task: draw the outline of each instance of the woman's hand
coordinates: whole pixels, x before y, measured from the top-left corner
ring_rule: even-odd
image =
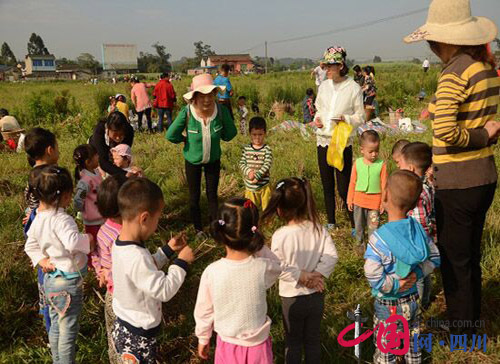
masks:
[[[314,122],[314,125],[318,128],[320,129],[323,128],[324,125],[323,124],[321,121],[322,120],[318,117],[317,117]]]
[[[500,135],[500,122],[496,121],[488,121],[484,126],[484,128],[488,133],[489,140],[497,140]]]

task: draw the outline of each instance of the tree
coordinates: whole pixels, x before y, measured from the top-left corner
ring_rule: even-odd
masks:
[[[0,63],[7,65],[14,66],[17,64],[16,58],[8,44],[5,41],[2,45],[0,53]]]
[[[382,61],[381,57],[377,56],[374,56],[373,63],[381,63]]]
[[[95,75],[100,67],[100,63],[96,60],[95,60],[94,56],[88,53],[81,53],[77,58],[77,62],[78,66],[85,69],[89,69],[93,71]]]
[[[30,55],[48,55],[50,54],[43,41],[41,37],[35,33],[32,33],[30,37],[29,41],[27,45],[28,53]]]
[[[201,41],[199,41],[194,43],[195,49],[195,55],[199,62],[204,58],[205,58],[211,55],[215,55],[215,52],[212,50],[210,45],[205,44]]]
[[[411,62],[412,63],[416,64],[420,64],[423,62],[418,58],[414,57]]]
[[[77,61],[68,59],[65,57],[61,58],[56,60],[56,64],[59,66],[66,65],[77,65]]]
[[[157,42],[151,46],[156,50],[156,54],[152,54],[148,52],[140,52],[138,59],[138,68],[140,72],[148,73],[152,73],[169,72],[172,67],[170,62],[171,54],[166,52],[166,46],[160,44]]]

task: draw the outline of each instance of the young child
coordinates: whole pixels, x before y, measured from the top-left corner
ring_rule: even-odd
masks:
[[[308,124],[314,121],[314,117],[316,113],[315,104],[314,106],[315,100],[315,96],[314,91],[311,87],[306,90],[306,95],[302,102],[303,114],[303,119],[305,124]]]
[[[96,249],[92,254],[92,264],[97,275],[100,287],[106,286],[105,305],[104,311],[105,315],[105,323],[108,342],[108,356],[111,364],[119,364],[121,361],[113,345],[112,332],[113,326],[116,319],[112,307],[113,294],[112,263],[112,259],[111,252],[113,244],[119,235],[122,227],[122,220],[119,213],[118,204],[118,192],[121,187],[128,179],[122,175],[114,175],[104,180],[100,186],[97,196],[97,206],[100,214],[106,221],[100,228],[97,237]]]
[[[231,103],[231,98],[234,92],[229,78],[230,66],[227,64],[223,64],[220,68],[220,73],[215,79],[213,84],[217,86],[226,86],[225,92],[219,92],[217,96],[218,103],[227,107],[230,113],[232,119],[234,120],[234,116]]]
[[[279,294],[281,298],[285,330],[286,347],[285,352],[285,362],[290,363],[300,363],[302,359],[302,352],[304,348],[306,363],[321,363],[320,327],[324,309],[323,278],[328,278],[332,272],[338,259],[337,251],[329,233],[320,223],[315,204],[310,184],[306,179],[289,178],[280,181],[274,191],[269,205],[262,217],[262,222],[275,215],[285,220],[286,224],[273,234],[271,248],[272,252],[287,265],[312,274],[313,284],[305,286],[301,285],[297,270],[290,272],[286,271],[280,276],[279,287]],[[313,280],[320,278],[319,285]]]
[[[391,152],[392,158],[396,164],[399,169],[401,165],[399,165],[401,157],[401,152],[404,147],[411,142],[405,139],[399,139],[394,145]]]
[[[47,299],[50,304],[49,309],[51,320],[49,339],[54,363],[75,363],[75,344],[79,329],[78,320],[83,304],[83,277],[87,271],[87,254],[93,250],[94,242],[92,235],[79,233],[78,228],[73,218],[64,211],[72,201],[73,183],[70,173],[66,169],[48,164],[39,174],[35,182],[36,195],[40,201],[36,217],[31,226],[25,246],[25,251],[31,260],[33,265],[41,267],[44,272],[44,288]]]
[[[26,211],[26,215],[23,220],[24,232],[26,236],[35,217],[39,204],[39,200],[36,194],[35,184],[41,170],[47,165],[53,165],[57,164],[59,157],[59,153],[58,144],[55,135],[47,129],[37,127],[30,130],[27,134],[25,140],[24,148],[27,154],[29,164],[34,168],[30,172],[28,184],[25,190]],[[40,314],[44,317],[46,331],[49,333],[51,323],[48,304],[44,292],[44,272],[39,265],[37,271],[37,276],[39,295]]]
[[[271,191],[269,187],[270,178],[269,173],[272,163],[272,151],[269,145],[265,144],[265,139],[267,128],[265,119],[261,117],[254,117],[250,120],[249,127],[249,131],[251,143],[243,148],[242,154],[239,165],[243,175],[246,190],[245,197],[249,199],[261,209],[265,210],[271,197]]]
[[[84,144],[75,148],[73,155],[73,159],[76,164],[74,177],[77,184],[73,202],[74,202],[74,209],[82,213],[83,221],[85,228],[85,232],[91,234],[96,241],[100,226],[104,223],[104,219],[99,213],[96,202],[98,189],[102,181],[102,177],[98,170],[99,164],[99,157],[95,148],[89,144]]]
[[[422,180],[422,191],[414,209],[409,211],[407,215],[414,218],[420,223],[427,234],[432,240],[434,244],[437,244],[437,231],[434,204],[434,190],[433,186],[429,184],[426,178],[426,172],[430,167],[432,163],[432,150],[430,146],[425,143],[419,142],[408,143],[402,150],[399,162],[400,169],[404,170],[408,170],[416,174]],[[417,286],[423,309],[426,309],[430,302],[431,281],[430,274],[423,279],[417,281]]]
[[[364,253],[364,230],[367,226],[368,234],[368,238],[378,228],[379,222],[379,216],[383,211],[381,204],[382,196],[385,189],[387,178],[387,170],[385,162],[378,158],[379,154],[380,138],[377,132],[372,130],[367,130],[360,135],[360,148],[362,157],[357,159],[353,165],[348,192],[347,201],[349,210],[354,212],[355,231],[353,234],[359,244],[359,251]]]
[[[172,238],[165,247],[159,248],[155,259],[143,243],[156,231],[159,219],[165,205],[161,189],[154,183],[144,178],[134,178],[127,181],[120,189],[118,196],[119,213],[122,219],[122,229],[112,249],[113,311],[116,317],[112,334],[114,345],[122,361],[138,362],[148,364],[156,364],[156,336],[159,330],[162,318],[162,302],[167,302],[176,294],[184,281],[189,263],[194,262],[194,256],[190,247],[186,245],[185,238]],[[167,275],[161,269],[174,255],[178,251],[178,257],[169,267]]]
[[[241,95],[238,99],[238,113],[240,117],[240,132],[243,136],[247,134],[247,121],[246,121],[248,114],[248,110],[246,106],[246,97]]]
[[[229,363],[236,364],[252,363],[269,364],[273,363],[270,333],[271,320],[267,315],[266,290],[274,284],[281,272],[280,263],[265,245],[263,237],[257,228],[259,217],[258,209],[250,200],[237,198],[224,203],[219,212],[219,218],[211,224],[211,232],[215,240],[225,246],[226,256],[206,267],[201,277],[194,313],[196,324],[195,333],[198,339],[198,353],[201,358],[208,359],[209,344],[214,330],[218,334],[215,352],[215,364]]]
[[[374,321],[374,326],[385,322],[392,314],[402,315],[408,322],[411,338],[420,331],[420,311],[416,281],[430,274],[440,263],[439,251],[433,241],[429,239],[422,227],[415,219],[407,217],[407,213],[415,207],[422,190],[422,184],[419,177],[410,171],[398,170],[389,177],[386,192],[383,199],[383,205],[388,214],[388,223],[379,228],[371,235],[365,255],[364,271],[372,290],[372,294],[375,298]],[[414,346],[415,341],[411,339],[409,350],[405,357],[407,363],[421,363],[420,345]],[[377,347],[374,356],[374,363],[395,363],[397,358],[394,354],[381,352]],[[398,320],[398,333],[403,330],[402,322]],[[378,329],[373,336],[376,342]],[[383,337],[382,340],[387,344],[387,337]]]
[[[131,149],[129,145],[125,144],[120,144],[115,147],[111,149],[111,152],[113,157],[113,161],[114,165],[128,172],[132,170],[131,166],[132,164],[132,158]]]

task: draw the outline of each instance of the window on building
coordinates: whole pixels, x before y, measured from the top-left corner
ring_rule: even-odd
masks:
[[[54,65],[54,61],[52,60],[44,60],[44,66],[49,67],[53,67]]]
[[[33,60],[33,66],[37,66],[39,67],[43,66],[43,61],[41,60]]]

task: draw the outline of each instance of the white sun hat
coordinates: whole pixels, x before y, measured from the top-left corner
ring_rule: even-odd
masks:
[[[195,92],[199,92],[203,94],[208,94],[212,92],[218,88],[221,92],[225,92],[226,86],[217,86],[213,84],[213,77],[209,74],[202,74],[194,77],[191,84],[189,92],[183,95],[184,99],[189,102],[193,97]]]

